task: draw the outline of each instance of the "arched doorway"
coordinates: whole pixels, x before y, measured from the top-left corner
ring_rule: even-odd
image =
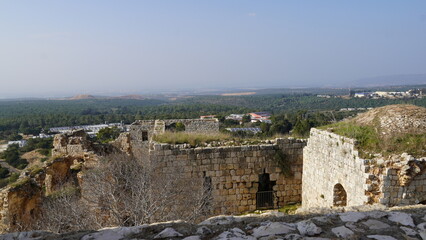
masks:
[[[344,188],[341,184],[335,184],[333,192],[334,192],[333,201],[333,206],[337,207],[346,206],[347,204],[347,194]]]

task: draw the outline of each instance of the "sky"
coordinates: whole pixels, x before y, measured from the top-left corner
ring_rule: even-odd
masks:
[[[203,0],[150,0],[110,0],[37,0],[0,0],[0,98],[11,97],[40,97],[63,96],[78,94],[124,94],[187,89],[218,88],[316,87],[341,86],[363,78],[403,74],[426,74],[426,0],[375,0],[346,1],[336,0],[272,0],[268,1],[230,0],[207,1]]]

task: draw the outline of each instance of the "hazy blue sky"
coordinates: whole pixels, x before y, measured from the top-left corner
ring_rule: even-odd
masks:
[[[426,1],[422,0],[367,0],[356,1],[302,0],[256,1],[242,0],[202,1],[122,0],[118,1],[98,0],[38,1],[28,0],[0,0],[0,97],[21,96],[46,96],[85,93],[97,94],[114,92],[129,93],[142,92],[154,89],[229,87],[269,87],[332,86],[338,83],[349,83],[356,79],[382,75],[426,73]]]

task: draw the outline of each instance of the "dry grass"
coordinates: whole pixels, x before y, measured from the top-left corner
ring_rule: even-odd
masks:
[[[251,145],[264,144],[271,140],[271,137],[267,137],[249,136],[251,137],[243,136],[236,136],[230,133],[211,133],[207,134],[182,132],[177,132],[167,131],[160,135],[154,135],[153,140],[160,143],[177,144],[189,144],[193,147],[197,147],[204,146],[211,143],[212,147],[223,146],[228,146]],[[274,137],[284,137],[281,135],[275,135]]]
[[[198,146],[203,144],[207,144],[216,141],[224,141],[231,140],[234,138],[229,134],[222,133],[202,134],[198,133],[176,132],[170,132],[166,131],[166,132],[160,135],[155,135],[153,139],[155,141],[163,143],[176,144],[180,144],[187,143],[191,145],[192,146]]]
[[[380,134],[380,129],[374,126],[360,125],[350,121],[345,122],[341,122],[321,127],[323,129],[328,129],[337,134],[351,138],[356,139],[358,143],[357,144],[358,149],[361,150],[361,157],[370,157],[370,153],[380,153],[385,156],[393,154],[401,154],[405,152],[416,157],[422,157],[426,156],[426,133],[401,133],[390,136],[384,136]]]

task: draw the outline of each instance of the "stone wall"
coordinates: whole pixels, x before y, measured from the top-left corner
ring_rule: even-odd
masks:
[[[217,119],[169,119],[165,120],[139,120],[134,123],[130,126],[130,132],[138,134],[142,137],[142,131],[148,131],[148,138],[151,139],[154,133],[163,133],[167,126],[180,122],[185,125],[185,132],[202,133],[215,133],[219,132],[219,123]]]
[[[350,206],[379,203],[389,206],[418,204],[426,202],[426,158],[417,159],[407,154],[397,155],[392,155],[385,157],[379,155],[372,159],[363,159],[359,157],[358,152],[355,148],[356,141],[330,132],[316,129],[312,129],[307,146],[303,151],[303,164],[302,203],[304,208],[342,206],[342,199],[346,200],[343,205]]]
[[[426,203],[426,158],[420,159],[416,159],[408,155],[404,154],[398,158],[400,161],[389,165],[385,168],[381,177],[381,181],[380,190],[381,194],[379,200],[380,203],[391,206],[400,205],[409,205],[421,203]]]
[[[366,161],[358,157],[358,152],[355,148],[355,144],[354,140],[329,132],[312,128],[309,140],[303,152],[303,164],[302,203],[303,207],[330,207],[335,205],[335,190],[339,188],[339,183],[346,193],[346,206],[353,206],[367,204],[368,198],[365,193],[369,187],[366,181],[369,175],[365,172],[370,169],[366,166]]]
[[[151,145],[149,152],[150,158],[150,163],[161,169],[163,174],[171,174],[194,179],[211,181],[211,192],[213,200],[212,204],[215,214],[229,214],[242,213],[248,211],[252,211],[256,209],[256,194],[259,190],[260,176],[265,173],[269,175],[270,181],[275,183],[271,190],[275,191],[278,201],[273,203],[275,207],[283,205],[290,202],[301,202],[302,164],[302,150],[305,145],[305,141],[292,139],[278,139],[272,144],[225,147],[199,148],[191,148],[187,145],[175,145],[155,143]],[[277,152],[281,152],[291,169],[292,176],[285,177],[277,162],[276,158]]]
[[[219,131],[219,123],[217,119],[174,119],[170,120],[164,120],[166,126],[174,123],[181,122],[185,125],[185,132],[206,133],[215,133]]]

